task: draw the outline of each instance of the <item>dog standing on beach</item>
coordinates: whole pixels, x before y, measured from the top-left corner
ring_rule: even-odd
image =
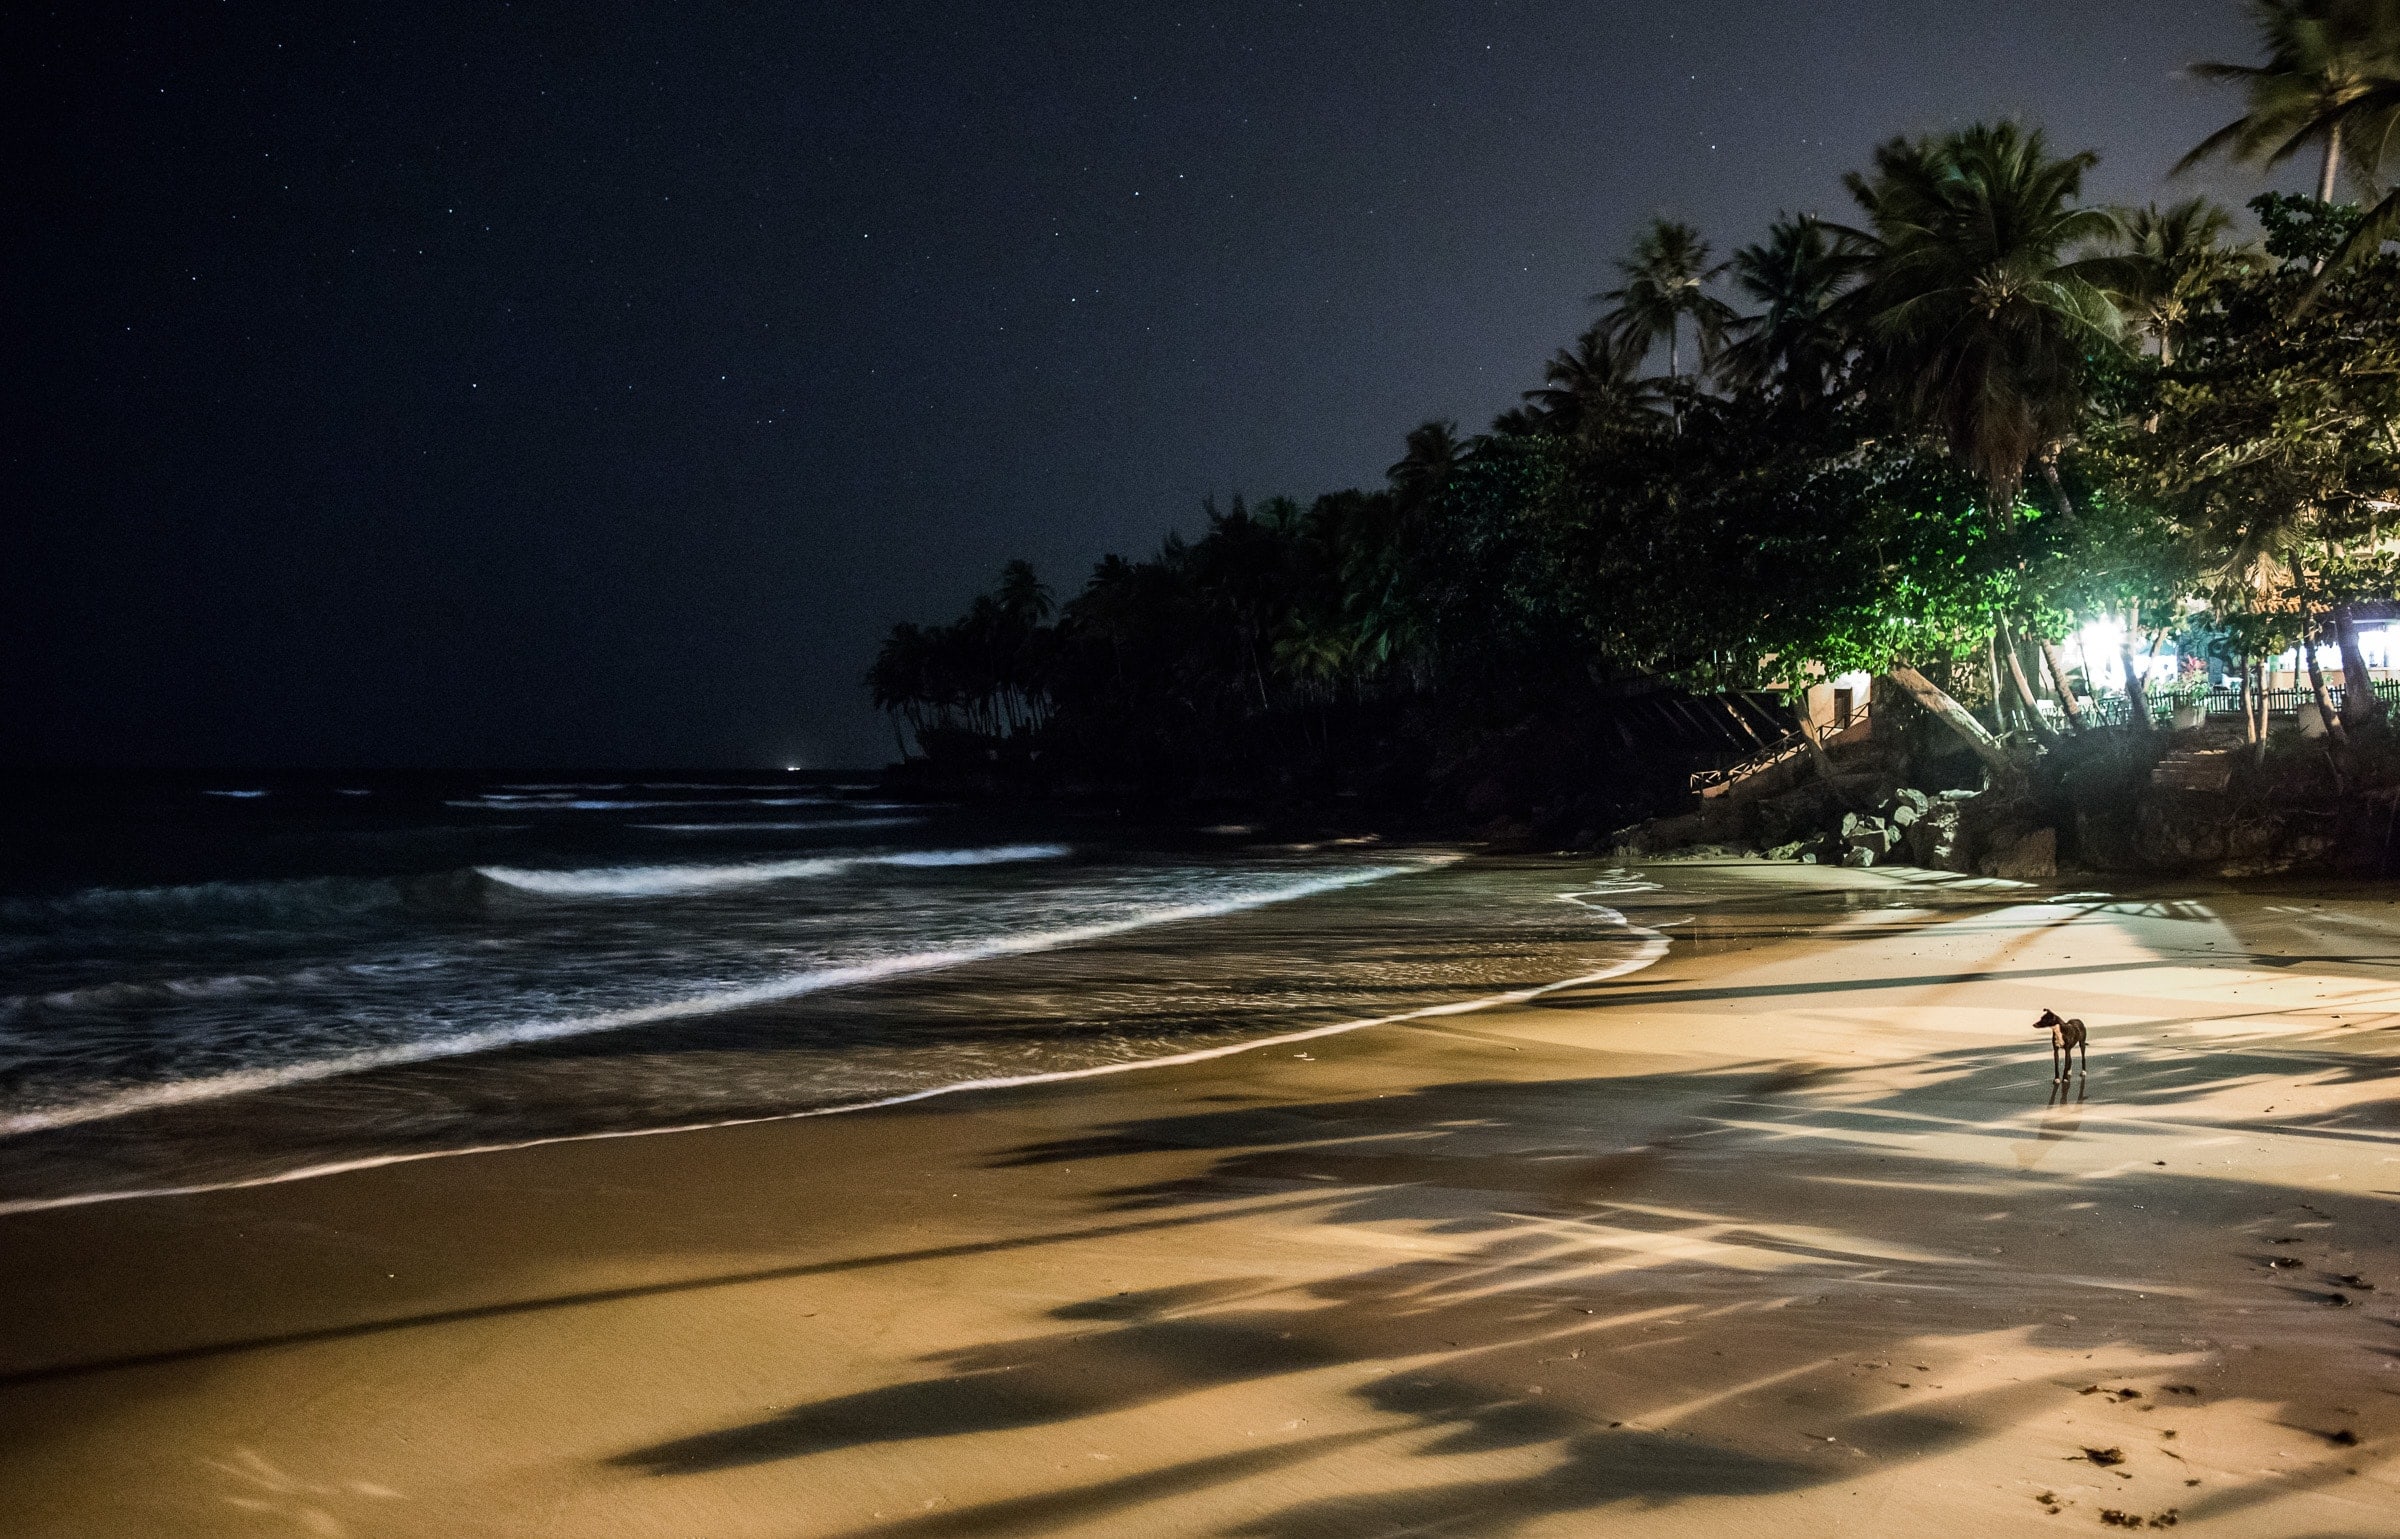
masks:
[[[2046,1008],[2032,1028],[2050,1032],[2053,1055],[2054,1083],[2065,1083],[2069,1077],[2069,1066],[2074,1063],[2077,1050],[2082,1052],[2082,1070],[2088,1073],[2088,1043],[2085,1025],[2081,1019],[2063,1018]]]

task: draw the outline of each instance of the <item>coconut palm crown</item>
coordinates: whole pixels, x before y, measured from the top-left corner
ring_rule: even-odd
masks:
[[[1736,317],[1728,305],[1706,292],[1706,285],[1724,273],[1724,265],[1710,266],[1711,248],[1693,225],[1658,218],[1638,237],[1632,257],[1618,264],[1624,283],[1593,298],[1610,307],[1602,322],[1611,335],[1632,347],[1637,358],[1646,355],[1662,334],[1668,342],[1669,379],[1680,378],[1680,324],[1687,317],[1693,322],[1697,352],[1703,365],[1712,356],[1725,329]]]
[[[2139,271],[2123,257],[2076,254],[2123,236],[2115,213],[2078,204],[2083,176],[2098,160],[2094,153],[2052,156],[2040,132],[2001,122],[1917,140],[1894,139],[1875,151],[1873,175],[1846,179],[1868,222],[1857,235],[1869,252],[1865,280],[1844,302],[1858,329],[1871,376],[1905,415],[1936,434],[1986,484],[1994,513],[2011,517],[2030,459],[2053,450],[2072,432],[2085,401],[2086,360],[2095,349],[2115,345],[2123,324],[2113,296],[2133,290]]]
[[[1763,307],[1757,314],[1736,320],[1727,330],[1734,338],[1718,360],[1722,376],[1737,389],[1771,391],[1793,404],[1825,399],[1841,375],[1852,344],[1838,314],[1837,299],[1860,273],[1860,242],[1853,236],[1806,214],[1777,218],[1763,242],[1741,248],[1730,263],[1736,287]]]
[[[2127,318],[2157,342],[2161,364],[2173,362],[2175,340],[2202,288],[2240,258],[2224,246],[2223,238],[2233,222],[2226,210],[2207,199],[2194,197],[2162,210],[2155,204],[2122,212],[2126,255],[2138,270],[2131,292],[2126,297]]]
[[[2318,200],[2332,201],[2346,142],[2379,153],[2391,140],[2393,103],[2385,99],[2378,114],[2372,101],[2379,86],[2389,89],[2400,57],[2400,0],[2252,0],[2250,8],[2266,62],[2258,65],[2199,63],[2191,71],[2200,78],[2242,85],[2248,98],[2245,113],[2204,139],[2175,168],[2180,172],[2216,154],[2273,167],[2312,145],[2320,151]],[[2384,118],[2377,134],[2371,119]]]

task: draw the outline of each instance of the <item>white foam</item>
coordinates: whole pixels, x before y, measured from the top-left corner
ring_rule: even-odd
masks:
[[[1372,881],[1424,867],[1371,866],[1317,876],[1234,897],[1154,909],[1121,919],[1046,931],[1022,933],[939,950],[891,956],[786,975],[744,986],[655,1004],[557,1020],[523,1022],[364,1050],[306,1062],[147,1085],[76,1103],[0,1117],[0,1136],[18,1135],[371,1070],[723,1012],[899,976],[1072,945],[1159,924],[1219,916]]]
[[[475,798],[446,800],[445,805],[458,808],[515,812],[566,810],[614,810],[672,808],[749,807],[789,807],[835,805],[872,805],[846,802],[843,798],[828,796],[732,797],[704,798],[599,798],[525,794],[511,795],[497,793]]]
[[[766,831],[772,832],[837,830],[918,825],[930,820],[923,817],[884,816],[863,818],[774,821],[737,821],[710,823],[650,823],[626,825],[640,831],[704,834],[728,832]]]
[[[1634,953],[1599,969],[1548,984],[1154,1058],[1064,1070],[959,1081],[860,1102],[774,1114],[657,1127],[563,1135],[505,1143],[365,1157],[230,1181],[0,1202],[0,1215],[121,1200],[182,1196],[259,1187],[442,1158],[514,1151],[556,1144],[668,1135],[837,1115],[889,1107],[963,1093],[1064,1082],[1207,1061],[1278,1046],[1327,1038],[1373,1027],[1477,1012],[1605,982],[1651,966],[1668,954],[1670,941],[1656,930],[1629,922],[1620,912],[1589,900],[1594,893],[1646,890],[1652,883],[1621,883],[1614,888],[1559,894],[1562,900],[1585,907],[1639,939]],[[1047,945],[1061,945],[1098,936],[1144,925],[1229,912],[1307,894],[1289,889],[1274,894],[1168,911],[1142,919],[1054,933]],[[1314,892],[1453,862],[1456,856],[1435,858],[1416,868],[1384,867],[1346,874],[1347,879],[1305,885]]]
[[[828,875],[863,866],[934,867],[979,865],[1059,858],[1072,852],[1067,845],[1030,844],[941,851],[909,851],[867,855],[833,856],[713,865],[658,865],[552,870],[492,866],[475,868],[484,878],[512,888],[551,897],[636,897],[673,895]]]
[[[226,798],[243,799],[263,798],[270,793],[265,789],[213,789],[202,791],[203,795]]]

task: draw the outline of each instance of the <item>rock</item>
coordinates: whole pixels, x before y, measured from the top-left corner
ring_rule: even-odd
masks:
[[[2050,879],[2056,876],[2056,831],[2046,827],[2026,832],[2004,843],[1998,842],[1983,862],[1987,874],[2007,880],[2029,881]]]
[[[1904,801],[1894,806],[1889,815],[1889,820],[1894,828],[1905,831],[1923,816],[1925,809],[1915,806]]]
[[[1894,830],[1877,820],[1863,820],[1857,830],[1847,833],[1843,842],[1852,851],[1865,851],[1878,858],[1888,855],[1897,842]]]
[[[1840,863],[1846,868],[1868,868],[1876,865],[1877,855],[1872,849],[1862,846],[1854,846],[1847,850]]]
[[[1846,840],[1875,820],[1871,816],[1853,811],[1843,814],[1840,825],[1840,836]]]
[[[1915,788],[1901,787],[1894,794],[1890,815],[1895,822],[1901,821],[1899,814],[1903,808],[1908,810],[1912,822],[1915,815],[1923,813],[1931,803],[1931,798],[1924,792]]]
[[[1773,847],[1766,852],[1769,858],[1778,860],[1795,861],[1800,860],[1811,847],[1811,841],[1792,841],[1787,843]]]
[[[1936,800],[1905,830],[1905,840],[1910,859],[1915,865],[1929,869],[1957,871],[1962,869],[1960,830],[1962,818],[1959,802]]]

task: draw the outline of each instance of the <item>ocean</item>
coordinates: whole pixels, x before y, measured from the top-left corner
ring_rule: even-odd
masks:
[[[1394,1015],[1450,1013],[1646,965],[1666,942],[1606,901],[1642,889],[1587,862],[1471,862],[1455,850],[1356,840],[1269,842],[1238,826],[1128,833],[1112,821],[1009,817],[894,802],[863,781],[794,774],[656,776],[138,776],[29,782],[12,793],[7,869],[0,873],[0,1210],[283,1179],[343,1167],[517,1144],[816,1114],[1278,1044]]]

